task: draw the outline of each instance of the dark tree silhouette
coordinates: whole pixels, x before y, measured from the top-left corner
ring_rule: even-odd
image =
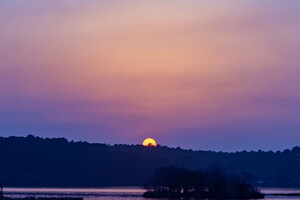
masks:
[[[30,135],[26,137],[0,137],[0,181],[4,186],[27,187],[88,187],[111,186],[132,186],[141,185],[150,177],[154,174],[156,169],[172,165],[178,168],[197,169],[207,169],[215,163],[219,163],[224,172],[231,174],[239,174],[245,171],[252,174],[254,178],[254,182],[263,186],[291,186],[295,187],[300,186],[300,166],[299,147],[295,147],[291,150],[280,151],[276,152],[245,152],[227,153],[221,152],[185,150],[178,148],[171,148],[163,146],[150,147],[145,147],[141,145],[111,145],[69,141],[64,138],[41,138]],[[212,188],[215,185],[221,184],[219,179],[221,175],[216,172],[214,182],[210,183]],[[194,181],[193,177],[198,176],[202,176],[200,172],[194,174],[186,174],[182,177],[191,176],[190,181]],[[184,187],[187,191],[190,187],[188,182]],[[199,192],[202,183],[196,181],[199,186]]]
[[[188,197],[201,198],[224,199],[253,199],[264,198],[264,195],[259,192],[252,184],[249,180],[247,176],[243,175],[237,176],[230,176],[224,173],[220,168],[216,166],[207,171],[191,170],[174,167],[162,168],[156,171],[153,177],[145,185],[145,189],[148,191],[144,193],[143,197],[154,198],[173,198]]]

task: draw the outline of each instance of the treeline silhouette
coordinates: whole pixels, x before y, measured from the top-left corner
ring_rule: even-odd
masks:
[[[219,166],[215,166],[208,170],[191,170],[175,167],[165,167],[157,170],[153,177],[145,184],[144,188],[147,190],[143,196],[150,198],[175,198],[186,197],[220,199],[253,199],[264,198],[264,195],[257,189],[253,185],[251,176],[249,174],[243,173],[239,175],[230,175],[223,172]]]
[[[32,187],[86,187],[109,186],[134,186],[141,185],[150,177],[154,174],[156,169],[172,165],[181,168],[194,169],[206,169],[217,163],[224,169],[226,173],[235,174],[243,172],[247,172],[253,175],[257,184],[265,186],[300,186],[300,147],[295,147],[291,150],[287,150],[275,152],[270,151],[268,152],[258,151],[229,153],[208,151],[199,151],[185,150],[178,148],[171,148],[164,146],[150,147],[146,147],[139,145],[118,145],[92,144],[85,142],[78,142],[68,141],[64,138],[41,138],[30,135],[26,137],[0,137],[0,182],[5,186]]]

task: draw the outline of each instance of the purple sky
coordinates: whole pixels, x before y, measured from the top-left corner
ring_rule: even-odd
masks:
[[[300,1],[258,0],[235,0],[225,1],[203,0],[179,1],[175,0],[157,1],[150,1],[48,0],[1,0],[0,5],[0,136],[21,135],[33,134],[44,137],[65,137],[71,140],[83,140],[91,142],[137,144],[147,137],[153,137],[161,145],[194,149],[231,151],[244,150],[280,150],[299,145],[300,135]]]

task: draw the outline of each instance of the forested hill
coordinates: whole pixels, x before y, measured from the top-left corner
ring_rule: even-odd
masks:
[[[258,183],[271,186],[300,186],[300,147],[295,147],[290,150],[286,150],[282,152],[265,152],[261,151],[255,152],[242,152],[230,153],[207,151],[201,151],[183,150],[179,148],[171,148],[163,146],[151,147],[144,147],[140,145],[120,145],[92,144],[85,142],[78,142],[68,141],[63,138],[44,139],[30,135],[26,137],[10,137],[6,138],[0,137],[0,183],[6,186],[39,187],[86,187],[109,186],[119,186],[142,185],[148,177],[152,176],[156,169],[165,166],[175,166],[193,169],[206,169],[213,165],[217,164],[230,173],[248,172],[254,176]]]

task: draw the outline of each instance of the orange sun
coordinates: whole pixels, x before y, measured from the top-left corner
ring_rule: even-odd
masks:
[[[157,146],[157,144],[155,140],[151,138],[148,138],[144,140],[142,144],[144,146]]]

